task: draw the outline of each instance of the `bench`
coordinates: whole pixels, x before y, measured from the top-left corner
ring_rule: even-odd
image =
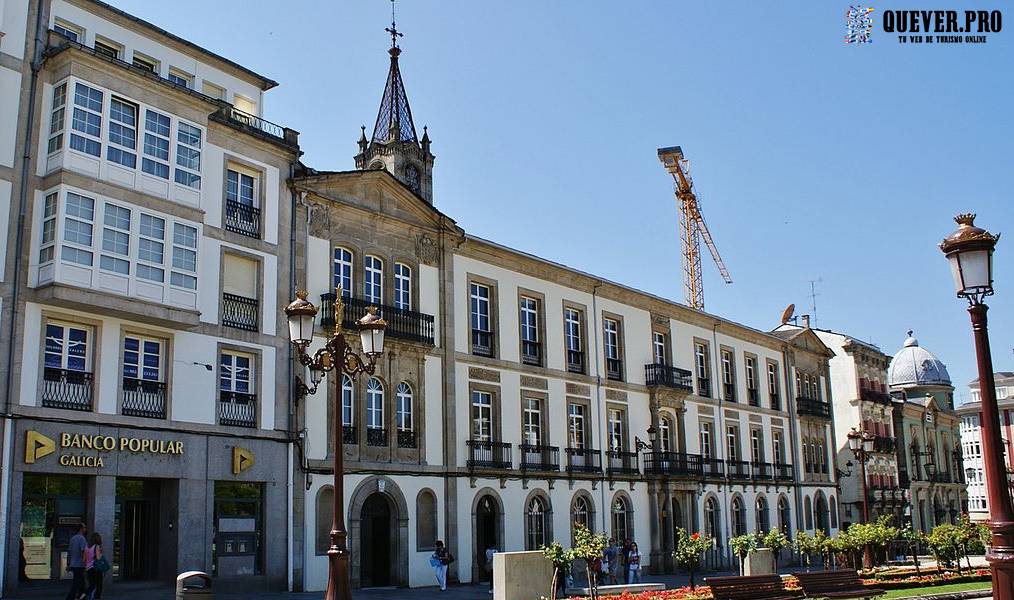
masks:
[[[802,597],[802,590],[786,590],[781,575],[775,574],[744,576],[709,577],[705,578],[705,584],[709,586],[715,600],[795,600]]]
[[[793,574],[799,581],[803,591],[807,597],[816,598],[871,598],[887,593],[882,589],[868,587],[863,584],[855,570],[838,570],[834,571],[805,572]]]
[[[596,589],[598,594],[603,596],[614,595],[620,595],[626,592],[633,594],[650,591],[665,591],[665,583],[640,583],[635,584],[599,585]],[[591,589],[588,587],[569,587],[564,590],[567,597],[579,597],[584,598],[591,595]]]

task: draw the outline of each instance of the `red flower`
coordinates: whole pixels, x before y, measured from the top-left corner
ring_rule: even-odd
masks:
[[[700,539],[700,534],[697,532],[696,532],[691,535],[691,539],[696,540]]]

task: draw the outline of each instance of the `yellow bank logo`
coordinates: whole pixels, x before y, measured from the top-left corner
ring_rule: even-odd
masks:
[[[25,461],[26,464],[32,464],[37,460],[56,452],[56,446],[55,441],[36,431],[30,430],[26,432]]]
[[[232,471],[236,475],[248,469],[254,465],[254,455],[252,451],[236,446],[233,449]]]

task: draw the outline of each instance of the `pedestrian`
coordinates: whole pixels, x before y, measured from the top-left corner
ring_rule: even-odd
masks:
[[[87,530],[84,523],[79,523],[75,530],[75,534],[70,538],[67,554],[67,562],[68,570],[73,574],[71,587],[64,600],[82,600],[85,596],[85,550],[87,546],[87,542],[85,538],[85,534]]]
[[[493,566],[494,556],[496,552],[496,548],[495,543],[491,541],[487,545],[485,552],[485,563],[484,568],[489,578],[489,594],[493,594],[494,579],[493,574]]]
[[[88,588],[86,594],[88,600],[100,600],[102,595],[104,574],[109,568],[109,564],[103,553],[101,535],[97,532],[92,532],[87,540],[89,544],[85,551],[85,565],[88,584]]]
[[[442,541],[438,540],[436,543],[436,548],[430,560],[431,566],[433,566],[436,579],[441,591],[446,591],[448,566],[454,561],[454,558]]]
[[[618,572],[618,576],[622,578],[626,584],[628,575],[628,556],[631,548],[632,542],[628,537],[623,542],[621,550],[619,554],[622,564],[621,570]]]
[[[627,583],[630,584],[640,583],[641,556],[638,549],[636,542],[633,542],[627,557],[628,573],[629,573]]]
[[[621,572],[621,563],[620,548],[615,538],[610,538],[608,547],[605,552],[608,564],[604,570],[607,571],[608,576],[607,583],[614,585],[619,584],[619,579]]]

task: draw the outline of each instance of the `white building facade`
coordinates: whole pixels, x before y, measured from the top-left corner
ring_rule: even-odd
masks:
[[[983,522],[988,521],[989,514],[983,458],[981,428],[981,399],[978,379],[969,383],[971,401],[958,407],[956,412],[960,419],[960,435],[963,460],[963,469],[966,475],[968,499],[968,513],[973,520]],[[995,386],[995,397],[999,408],[1006,465],[1008,470],[1008,480],[1014,493],[1014,465],[1010,458],[1014,453],[1011,448],[1011,431],[1014,424],[1014,372],[995,372],[994,376]]]

